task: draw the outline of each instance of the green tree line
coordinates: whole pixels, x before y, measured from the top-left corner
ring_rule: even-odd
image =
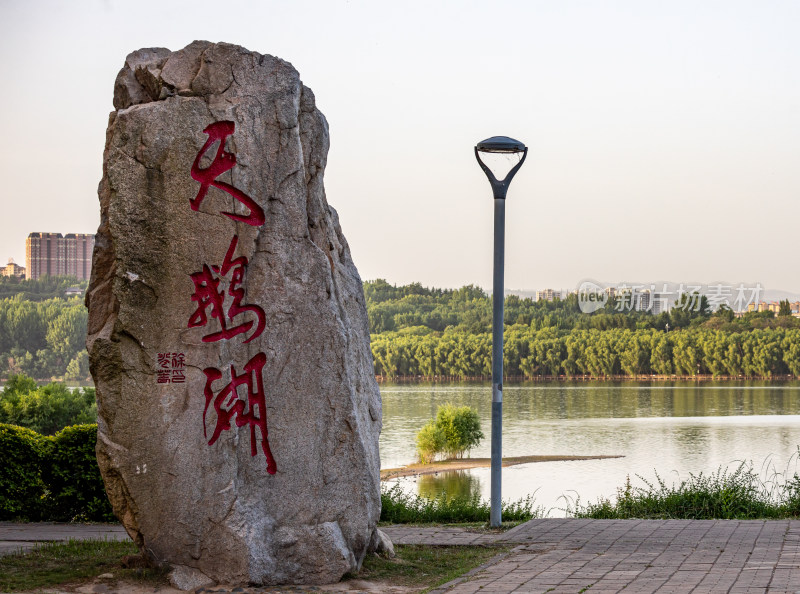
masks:
[[[56,280],[47,278],[41,281],[20,281],[15,284],[5,283],[0,288],[16,287],[20,290],[12,296],[0,299],[0,375],[5,376],[22,373],[38,379],[64,378],[83,381],[89,377],[88,358],[85,348],[87,312],[81,297],[64,298],[64,289],[75,284],[74,279]],[[45,295],[53,287],[59,287],[57,296],[44,299],[29,299],[31,295]]]
[[[97,419],[96,393],[93,387],[70,389],[62,383],[54,382],[44,386],[37,386],[36,381],[26,375],[11,375],[0,395],[0,423],[24,427],[43,435],[52,435],[68,426],[90,423],[95,423]]]
[[[0,277],[0,300],[17,296],[23,300],[34,301],[43,301],[55,298],[63,298],[67,289],[72,287],[76,287],[84,291],[88,285],[88,281],[79,281],[76,277],[66,276],[48,276],[33,280],[29,280],[11,276],[12,277]]]
[[[775,316],[773,312],[754,312],[737,319],[729,308],[711,313],[706,298],[684,294],[678,305],[669,312],[656,315],[628,309],[622,296],[609,300],[601,310],[587,315],[580,310],[577,295],[573,294],[562,300],[538,301],[513,295],[505,297],[505,326],[525,325],[535,329],[554,328],[563,331],[575,329],[590,329],[605,330],[614,328],[666,330],[701,326],[733,332],[775,328],[800,328],[800,319],[792,317],[786,301],[783,315]],[[475,334],[491,332],[492,316],[492,299],[485,291],[471,284],[455,290],[427,288],[418,283],[394,287],[382,279],[363,283],[371,334],[375,335],[390,331],[439,332],[454,330]]]
[[[750,313],[737,319],[729,309],[710,313],[706,300],[698,299],[698,308],[679,308],[657,315],[627,310],[620,301],[610,300],[602,310],[589,314],[581,312],[575,294],[562,301],[535,301],[511,295],[506,298],[506,373],[513,376],[561,375],[684,374],[700,372],[718,375],[796,375],[798,318],[791,317],[787,302],[777,317],[772,312]],[[381,279],[364,284],[377,375],[410,375],[468,377],[489,375],[491,339],[491,297],[478,287],[470,285],[455,289],[424,288],[419,282],[395,287]],[[0,318],[0,377],[23,373],[40,380],[57,378],[84,380],[89,378],[85,341],[87,314],[81,298],[66,298],[63,290],[76,284],[84,289],[86,285],[66,276],[29,281],[0,277]]]
[[[800,374],[800,320],[789,315],[775,316],[772,312],[752,313],[737,319],[728,308],[711,313],[704,298],[697,300],[698,308],[677,308],[659,315],[625,310],[612,301],[599,311],[588,315],[581,312],[574,294],[564,301],[538,302],[513,296],[507,297],[504,354],[504,371],[508,376],[525,377],[549,376],[694,375],[769,377]],[[364,284],[372,335],[372,350],[376,375],[388,377],[405,376],[488,377],[491,373],[491,298],[473,285],[456,290],[425,289],[418,284],[394,287],[380,280]]]
[[[702,329],[688,329],[666,332],[651,329],[635,330],[617,328],[606,330],[572,330],[563,334],[552,328],[537,330],[523,326],[513,326],[506,331],[504,346],[504,371],[507,376],[530,377],[560,375],[606,377],[622,375],[696,375],[766,377],[789,375],[800,376],[800,329],[767,329],[740,333]],[[491,334],[445,333],[441,335],[391,332],[375,335],[371,339],[375,374],[388,377],[405,376],[487,377],[491,375]]]

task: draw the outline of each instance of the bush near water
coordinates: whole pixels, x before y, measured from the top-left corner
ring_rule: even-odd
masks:
[[[420,461],[424,463],[433,462],[437,455],[442,454],[449,458],[462,458],[465,453],[479,444],[484,435],[480,427],[480,420],[476,410],[468,406],[457,407],[449,403],[438,408],[436,418],[429,421],[418,433],[416,439],[417,451]]]
[[[796,472],[789,476],[789,471],[759,474],[755,469],[752,462],[742,462],[734,471],[723,468],[709,474],[689,474],[688,478],[677,484],[668,484],[657,474],[653,482],[636,475],[646,485],[633,487],[629,477],[624,486],[618,489],[616,501],[602,498],[595,503],[582,506],[579,501],[567,512],[574,517],[601,519],[762,519],[797,518],[800,514],[800,477]]]
[[[388,489],[383,489],[381,495],[382,505],[380,521],[388,523],[479,523],[488,521],[490,513],[490,502],[481,500],[479,494],[475,493],[469,496],[450,497],[445,492],[432,499],[405,493],[398,484]],[[502,502],[501,507],[503,522],[520,522],[543,516],[543,509],[534,507],[534,498],[530,496],[515,502]]]

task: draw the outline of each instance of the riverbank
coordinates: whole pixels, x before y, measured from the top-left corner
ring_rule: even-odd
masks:
[[[430,474],[435,474],[446,471],[464,470],[487,467],[491,467],[491,458],[465,458],[461,459],[452,459],[430,463],[416,463],[397,468],[381,469],[380,476],[382,481],[397,478]],[[618,455],[576,456],[544,455],[530,455],[532,456],[509,457],[503,458],[502,463],[503,467],[529,463],[563,461],[579,461],[618,458],[625,457]]]

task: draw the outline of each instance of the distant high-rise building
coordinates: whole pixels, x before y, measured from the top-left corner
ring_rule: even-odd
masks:
[[[752,303],[748,304],[747,309],[748,312],[752,312],[755,311],[760,312],[771,311],[775,313],[775,314],[779,313],[780,307],[779,302],[771,302],[759,301],[756,303]]]
[[[15,263],[13,258],[9,258],[8,264],[4,267],[0,269],[0,275],[8,277],[14,276],[19,277],[25,277],[25,267],[20,266]]]
[[[44,276],[63,276],[63,238],[60,233],[30,233],[26,241],[26,279],[37,279]]]
[[[68,276],[74,276],[81,280],[88,280],[91,274],[92,258],[94,243],[94,234],[75,234],[69,233],[64,238],[65,274]]]
[[[669,300],[667,294],[656,292],[652,294],[651,299],[652,304],[651,309],[652,314],[655,315],[666,312],[669,312],[670,309],[669,304]]]
[[[651,311],[653,305],[651,297],[652,297],[650,290],[645,289],[635,294],[635,309],[638,311]]]
[[[553,301],[556,299],[561,299],[561,292],[556,290],[550,289],[546,289],[544,290],[536,291],[536,301]]]
[[[91,260],[94,243],[94,234],[68,234],[64,237],[59,233],[44,233],[36,232],[30,233],[26,241],[26,268],[25,275],[27,279],[36,279],[46,276],[74,276],[81,280],[88,280],[91,272]]]

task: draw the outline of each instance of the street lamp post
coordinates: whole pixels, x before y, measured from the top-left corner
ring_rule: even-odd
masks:
[[[491,449],[491,468],[490,527],[497,527],[501,526],[502,419],[503,344],[504,320],[504,246],[505,224],[505,199],[511,181],[524,162],[528,150],[523,143],[508,137],[496,136],[478,143],[475,148],[476,159],[488,178],[493,191],[494,201],[494,246],[493,279],[492,394]],[[494,173],[481,158],[481,154],[516,155],[519,159],[502,180],[498,180]]]

